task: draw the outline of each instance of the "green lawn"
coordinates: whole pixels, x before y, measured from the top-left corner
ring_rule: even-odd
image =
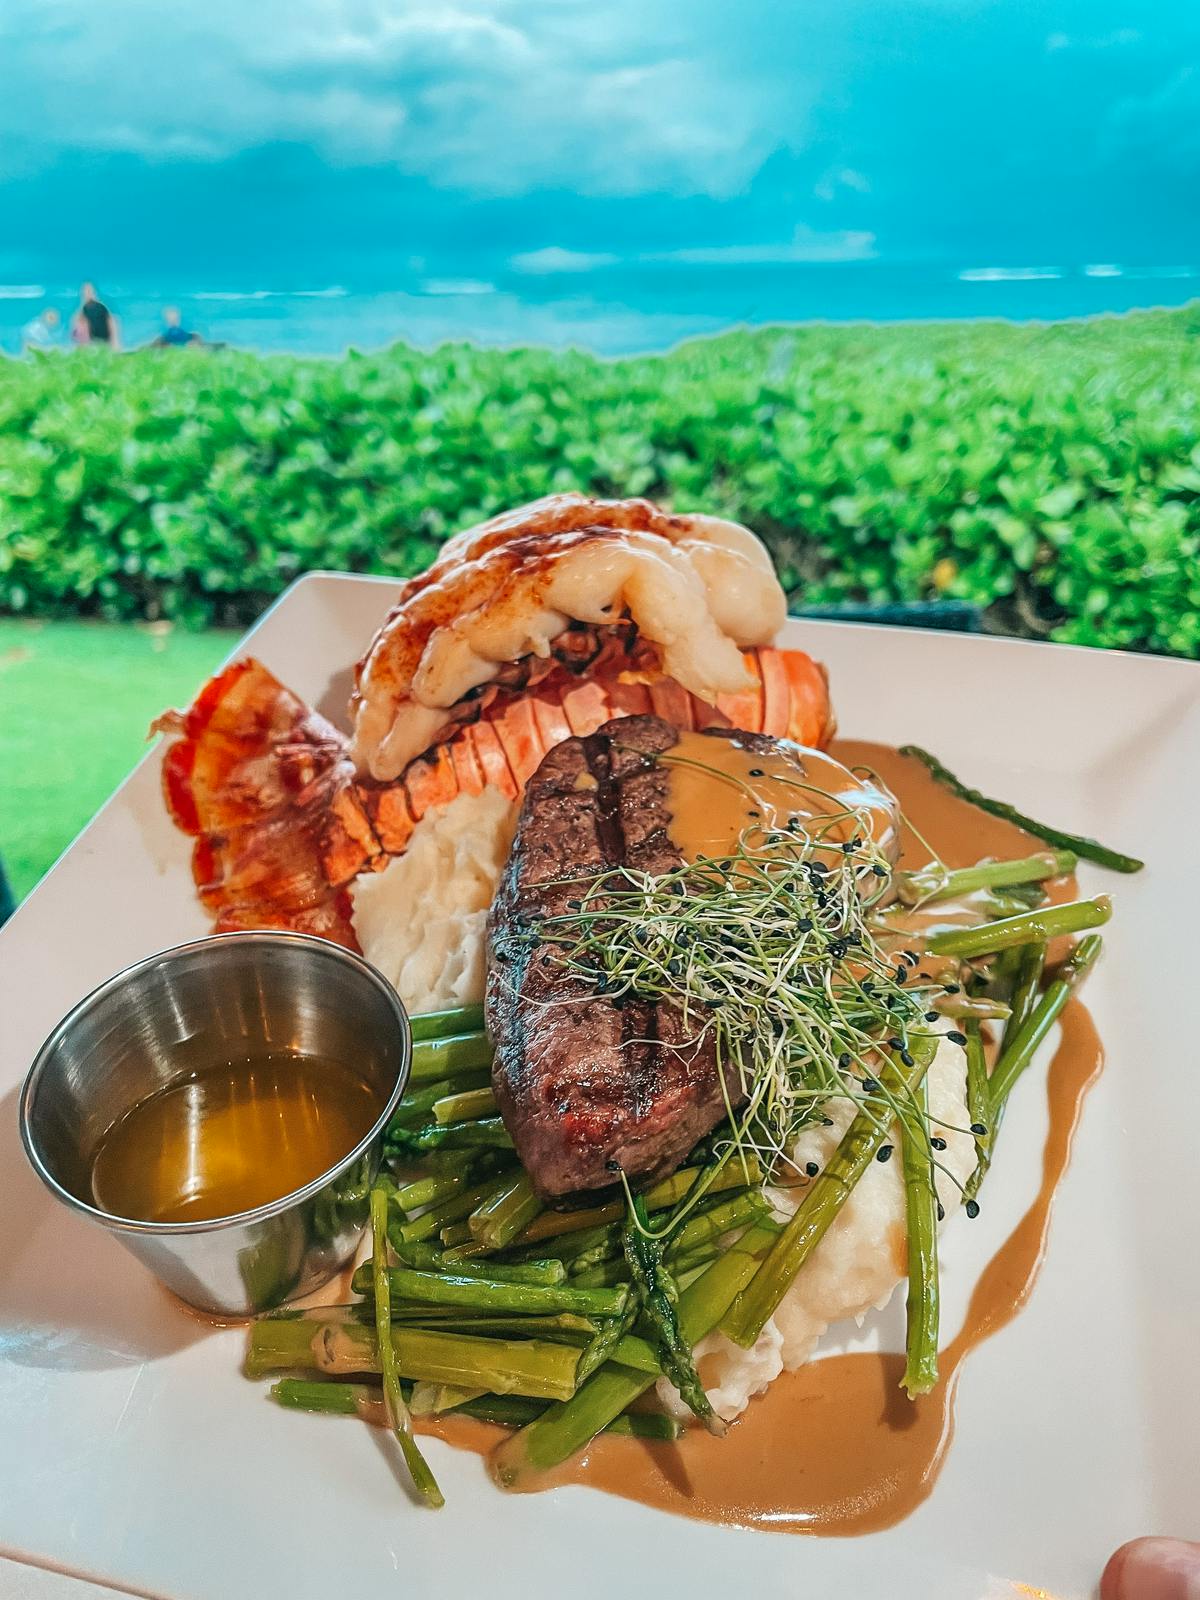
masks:
[[[236,635],[223,632],[190,633],[178,630],[84,622],[32,622],[0,618],[0,852],[17,898],[29,890],[143,754],[148,722],[165,706],[187,703],[197,687],[231,649]]]

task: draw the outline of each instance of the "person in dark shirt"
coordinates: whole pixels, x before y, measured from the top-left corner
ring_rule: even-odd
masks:
[[[119,325],[115,314],[98,298],[94,285],[88,281],[82,285],[80,305],[72,321],[72,339],[78,344],[105,344],[115,351],[120,348]]]
[[[185,329],[181,323],[181,313],[177,307],[169,306],[164,308],[162,314],[164,326],[162,330],[153,342],[156,347],[183,347],[202,344],[203,340],[198,333]]]

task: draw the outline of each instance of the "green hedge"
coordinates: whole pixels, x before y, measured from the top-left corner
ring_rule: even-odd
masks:
[[[424,565],[450,530],[553,488],[642,495],[737,516],[768,539],[790,592],[811,600],[960,597],[989,606],[997,627],[1078,642],[1200,655],[1200,308],[1038,328],[988,324],[740,330],[659,356],[608,362],[580,353],[492,352],[461,344],[331,360],[257,357],[233,352],[150,352],[113,359],[101,351],[0,366],[0,610],[176,618],[188,624],[246,621],[298,573],[315,566],[403,574]]]

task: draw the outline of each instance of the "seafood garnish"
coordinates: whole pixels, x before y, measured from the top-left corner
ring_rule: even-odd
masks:
[[[397,602],[357,668],[351,753],[360,772],[382,782],[393,779],[458,722],[477,716],[481,694],[510,682],[514,666],[528,683],[541,664],[590,668],[611,629],[632,622],[657,671],[706,703],[753,688],[740,651],[769,644],[785,621],[786,602],[765,548],[749,529],[713,516],[666,513],[645,500],[603,501],[563,493],[534,502],[455,535],[432,568],[404,584]]]

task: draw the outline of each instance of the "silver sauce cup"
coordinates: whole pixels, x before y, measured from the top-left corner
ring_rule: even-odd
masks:
[[[44,1043],[26,1079],[20,1102],[21,1136],[30,1161],[49,1189],[62,1203],[112,1232],[181,1299],[206,1312],[243,1317],[318,1288],[351,1258],[367,1221],[369,1189],[381,1166],[384,1131],[408,1082],[412,1034],[405,1009],[389,983],[361,957],[322,939],[285,932],[238,932],[204,938],[154,955],[116,974],[77,1005]],[[124,1115],[152,1094],[192,1078],[198,1067],[267,1051],[335,1058],[354,1068],[377,1091],[382,1109],[370,1132],[333,1167],[297,1191],[252,1210],[208,1221],[160,1222],[114,1216],[95,1204],[91,1173],[101,1141]]]

